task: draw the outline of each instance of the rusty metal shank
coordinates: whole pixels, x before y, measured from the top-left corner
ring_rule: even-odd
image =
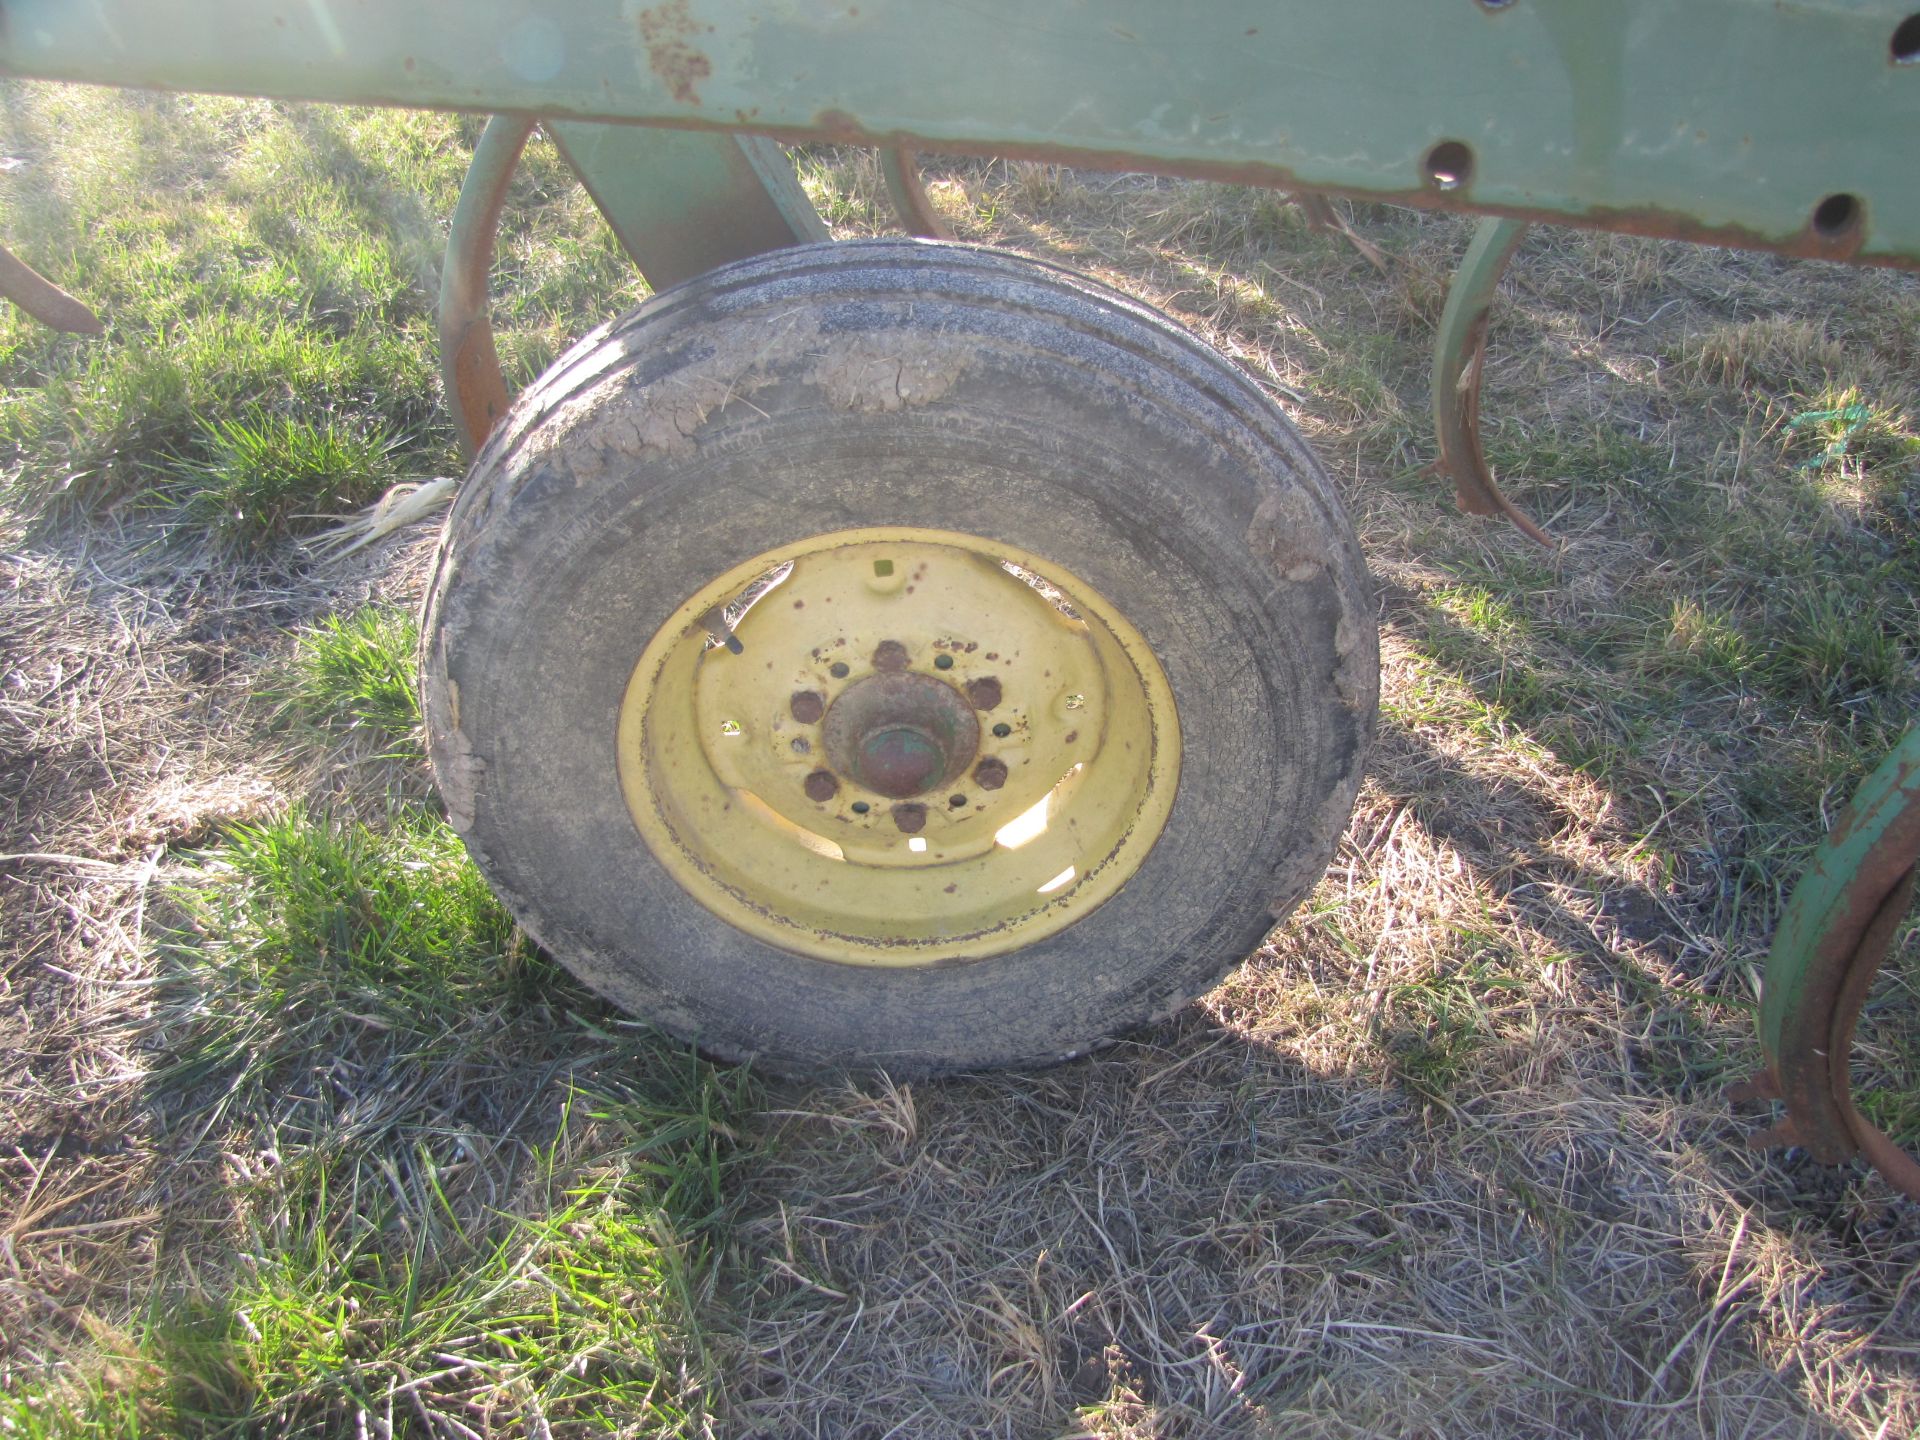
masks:
[[[1857,949],[1837,1002],[1829,1048],[1836,1104],[1864,1155],[1889,1182],[1915,1201],[1920,1201],[1920,1164],[1862,1116],[1853,1100],[1849,1068],[1850,1054],[1858,1019],[1874,978],[1913,899],[1916,872],[1910,867],[1872,919]]]
[[[28,314],[54,329],[71,333],[95,335],[103,332],[103,323],[89,307],[43,277],[4,248],[0,248],[0,295],[11,301]]]
[[[1528,227],[1524,222],[1492,218],[1481,222],[1451,285],[1438,330],[1432,377],[1432,405],[1440,452],[1440,467],[1453,477],[1459,509],[1474,515],[1504,515],[1533,540],[1551,547],[1553,539],[1502,493],[1486,465],[1479,435],[1479,407],[1487,322],[1501,273]]]
[[[1847,811],[1821,845],[1794,892],[1778,928],[1765,970],[1759,1025],[1766,1070],[1747,1092],[1783,1100],[1788,1118],[1762,1142],[1797,1144],[1819,1161],[1836,1164],[1863,1149],[1891,1183],[1920,1199],[1920,1168],[1859,1114],[1852,1101],[1847,1063],[1857,1019],[1871,983],[1911,898],[1915,861],[1920,858],[1920,727],[1914,728],[1860,787]]]
[[[919,174],[917,158],[912,150],[901,147],[881,148],[878,155],[884,178],[895,210],[905,229],[912,235],[927,239],[950,240],[954,238],[950,227],[933,206]]]
[[[463,450],[471,457],[507,410],[509,399],[488,316],[489,278],[499,220],[510,180],[535,123],[531,117],[502,115],[490,118],[477,144],[456,205],[443,265],[438,318],[441,364],[448,406]]]

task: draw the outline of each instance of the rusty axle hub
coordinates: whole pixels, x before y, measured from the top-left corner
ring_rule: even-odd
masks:
[[[929,676],[898,671],[873,674],[851,685],[834,700],[822,724],[825,749],[832,768],[875,793],[900,801],[946,785],[965,772],[979,750],[979,727],[971,706],[953,686]]]

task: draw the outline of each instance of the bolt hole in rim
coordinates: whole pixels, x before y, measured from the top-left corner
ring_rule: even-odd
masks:
[[[1144,638],[1101,594],[1047,560],[980,537],[930,530],[865,528],[815,537],[760,554],[704,585],[651,637],[628,682],[617,727],[619,785],[643,840],[680,886],[731,925],[786,949],[840,963],[905,966],[979,959],[1020,949],[1071,925],[1116,893],[1146,858],[1172,810],[1181,741],[1171,688]]]

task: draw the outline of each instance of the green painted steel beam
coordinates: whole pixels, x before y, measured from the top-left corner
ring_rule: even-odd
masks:
[[[415,0],[400,6],[365,0],[0,0],[0,73],[143,86],[734,129],[775,135],[1053,158],[1078,163],[1240,179],[1867,261],[1920,264],[1920,188],[1909,179],[1910,145],[1920,130],[1920,65],[1897,63],[1895,35],[1913,0],[1341,0],[1050,0],[569,0]]]
[[[657,291],[724,264],[786,246],[830,239],[780,147],[764,139],[707,132],[673,131],[585,121],[547,121],[543,127],[583,183],[631,260]]]

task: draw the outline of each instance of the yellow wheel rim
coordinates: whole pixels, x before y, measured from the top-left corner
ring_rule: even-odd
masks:
[[[650,640],[625,690],[617,736],[620,786],[651,853],[704,906],[741,930],[785,949],[844,963],[911,967],[1009,953],[1072,925],[1117,892],[1139,868],[1168,819],[1177,782],[1180,742],[1172,690],[1143,638],[1103,596],[1055,564],[997,542],[947,531],[881,528],[835,532],[768,551],[719,576],[687,601]]]

